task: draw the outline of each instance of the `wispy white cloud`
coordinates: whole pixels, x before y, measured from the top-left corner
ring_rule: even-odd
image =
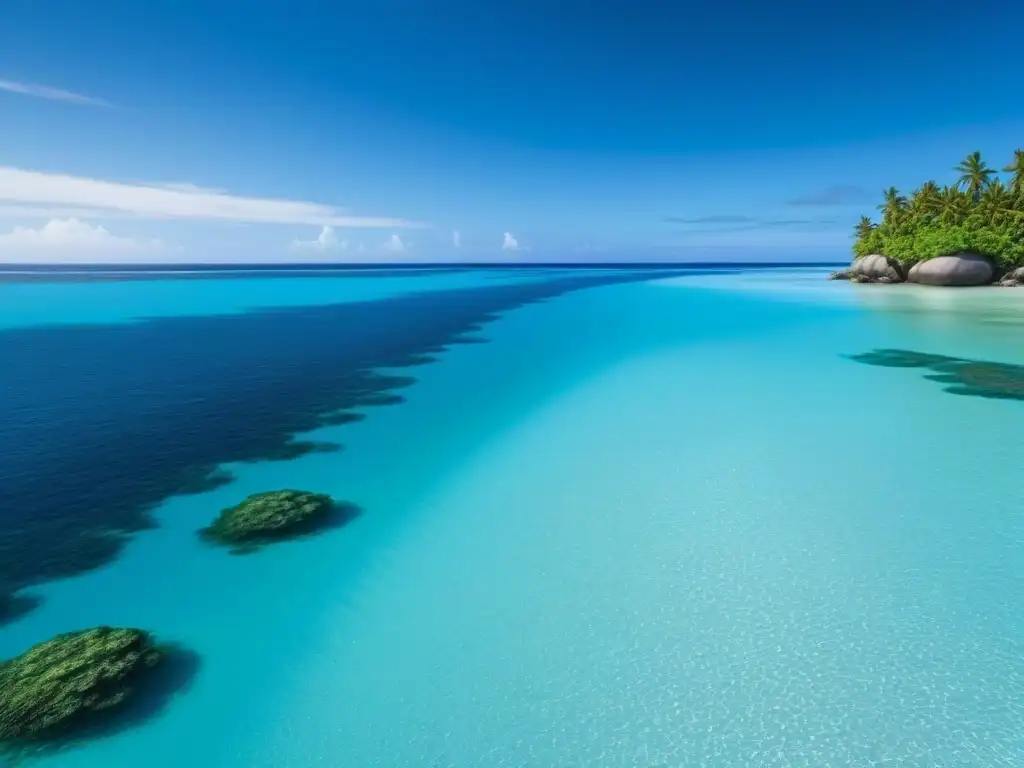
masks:
[[[206,187],[201,186],[188,182],[142,182],[142,186],[146,186],[190,193],[227,194],[227,190],[222,188]]]
[[[305,240],[297,239],[292,242],[292,247],[297,249],[316,250],[345,250],[348,246],[348,242],[344,240],[339,240],[335,228],[329,225],[324,225],[321,230],[317,238],[312,240]]]
[[[424,226],[418,223],[394,218],[354,216],[347,215],[343,209],[316,203],[281,199],[238,196],[221,191],[180,184],[158,186],[153,184],[133,184],[25,170],[9,167],[0,167],[0,202],[37,206],[72,207],[86,208],[100,216],[113,212],[149,218],[207,220],[258,223],[329,225],[344,228],[406,228]]]
[[[133,256],[159,253],[166,250],[167,246],[159,240],[146,241],[114,235],[102,226],[95,226],[76,218],[52,219],[40,228],[17,226],[10,232],[0,234],[0,260],[12,262],[50,260],[59,261],[99,260],[104,261],[117,260],[127,255]]]
[[[0,91],[4,91],[27,96],[85,106],[112,107],[111,103],[103,99],[92,97],[50,86],[0,79]]]
[[[15,219],[22,221],[29,219],[73,218],[92,219],[103,218],[101,219],[132,218],[131,214],[117,211],[99,211],[95,209],[80,207],[48,206],[12,204],[0,203],[0,219]]]
[[[382,243],[381,248],[385,250],[397,253],[406,251],[409,247],[401,238],[398,234],[392,234],[388,240]]]
[[[461,236],[459,231],[456,230],[452,232],[453,245],[456,249],[461,247]]]
[[[502,250],[519,250],[520,246],[518,240],[509,232],[505,232],[503,238]]]

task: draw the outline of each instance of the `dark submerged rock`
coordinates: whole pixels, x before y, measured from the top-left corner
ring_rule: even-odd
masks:
[[[120,707],[132,695],[142,678],[162,660],[163,652],[149,633],[139,629],[100,627],[91,629],[64,633],[37,644],[24,653],[0,665],[0,742],[7,747],[59,738],[76,728],[87,726],[106,712]]]
[[[944,391],[952,394],[1002,400],[1013,400],[1024,401],[1024,366],[997,362],[973,360],[898,349],[880,349],[851,356],[854,361],[876,366],[895,368],[919,368],[928,370],[924,377],[944,385]]]
[[[255,546],[308,533],[311,527],[328,517],[335,504],[331,496],[304,491],[286,489],[251,495],[235,506],[224,509],[210,526],[199,531],[201,537],[215,543],[250,550]]]

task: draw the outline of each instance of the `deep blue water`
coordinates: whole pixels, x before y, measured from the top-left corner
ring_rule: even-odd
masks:
[[[32,606],[32,601],[9,599],[19,589],[100,566],[116,556],[131,534],[154,525],[148,511],[171,495],[202,491],[230,481],[230,475],[216,471],[223,462],[289,460],[311,451],[343,450],[342,445],[293,440],[293,435],[351,419],[356,409],[403,402],[399,390],[415,382],[415,376],[375,373],[382,368],[411,368],[430,363],[450,345],[484,340],[477,333],[498,314],[574,290],[647,278],[645,271],[619,270],[611,274],[554,276],[526,282],[405,293],[369,301],[257,310],[230,315],[200,314],[99,325],[46,324],[0,330],[2,430],[9,447],[0,463],[0,508],[7,510],[0,533],[0,593],[7,596],[9,618]]]

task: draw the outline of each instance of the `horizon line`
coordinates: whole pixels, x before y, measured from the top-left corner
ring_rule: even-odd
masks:
[[[714,267],[736,266],[751,267],[828,267],[847,264],[849,260],[819,261],[630,261],[570,262],[548,261],[524,262],[390,262],[386,263],[368,262],[172,262],[165,263],[139,262],[112,263],[106,262],[73,263],[69,262],[37,262],[29,264],[14,262],[0,262],[0,271],[27,271],[60,269],[70,271],[77,269],[90,270],[147,270],[176,271],[194,269],[225,270],[252,269],[386,269],[463,267],[509,269],[525,269],[541,267],[578,268],[613,267],[635,268]]]

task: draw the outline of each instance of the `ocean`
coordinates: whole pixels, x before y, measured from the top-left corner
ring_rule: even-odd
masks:
[[[99,625],[141,627],[184,650],[120,716],[91,738],[23,761],[48,768],[174,767],[233,768],[658,768],[786,766],[1024,766],[1024,412],[1024,293],[1012,290],[861,286],[827,281],[824,267],[689,266],[527,268],[80,270],[8,270],[0,274],[0,627],[0,659],[60,632]],[[249,493],[297,487],[347,500],[359,512],[314,535],[238,557],[201,541],[195,532]]]

